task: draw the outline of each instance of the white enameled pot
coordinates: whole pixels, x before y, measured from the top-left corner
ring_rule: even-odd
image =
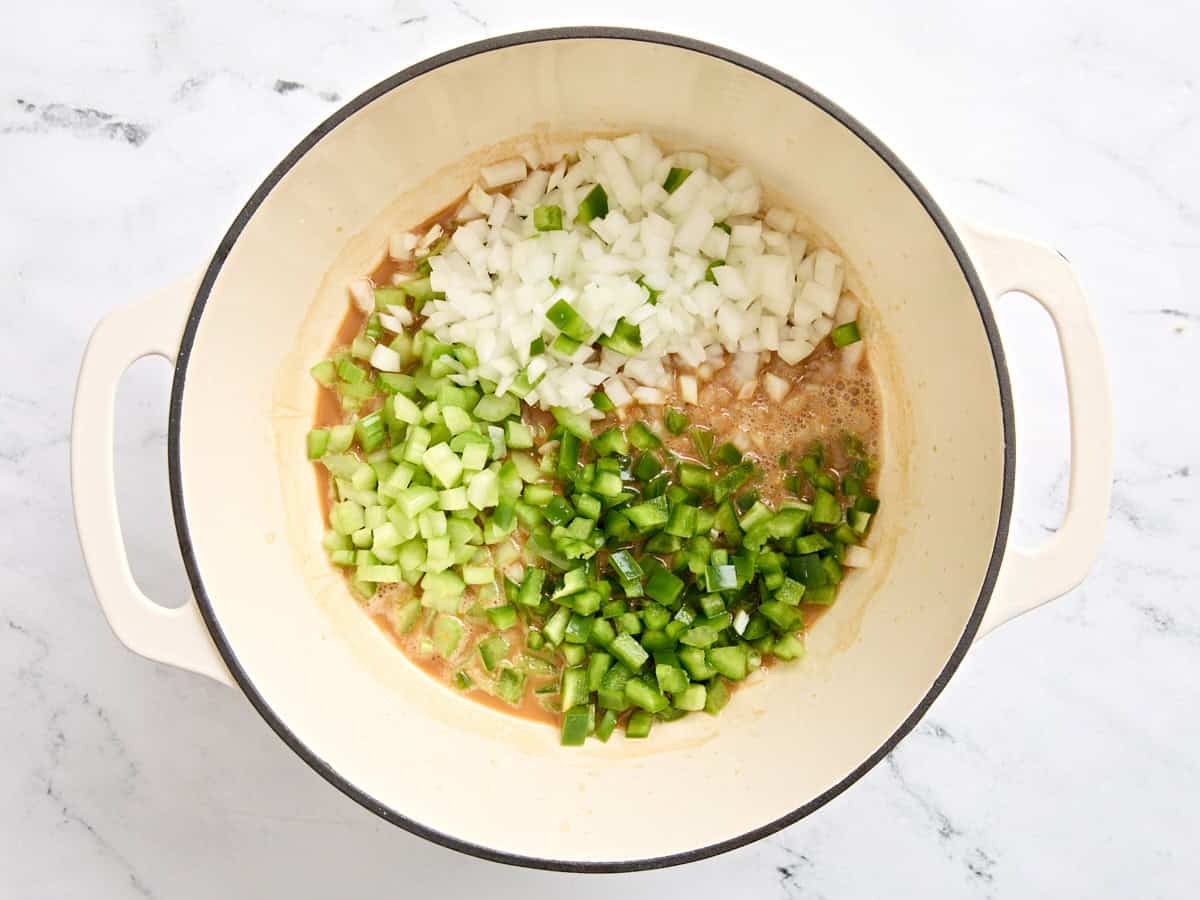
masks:
[[[953,225],[910,171],[868,131],[834,104],[785,74],[723,49],[668,35],[608,29],[567,29],[494,38],[422,62],[356,97],[311,134],[269,175],[239,215],[204,272],[107,316],[91,337],[79,377],[72,436],[72,479],[78,530],[95,590],[117,636],[135,652],[236,685],[293,750],[340,790],[397,825],[451,847],[500,861],[581,871],[634,870],[701,858],[764,836],[813,811],[868,771],[911,729],[982,633],[1078,585],[1098,551],[1109,498],[1112,436],[1110,399],[1100,343],[1078,284],[1064,258],[1040,244]],[[851,284],[869,301],[865,328],[884,397],[885,450],[880,478],[882,511],[872,535],[876,564],[848,578],[837,603],[809,634],[807,656],[740,691],[721,717],[694,716],[655,730],[652,739],[561,749],[552,730],[483,707],[436,683],[401,656],[362,611],[320,549],[321,512],[304,442],[317,395],[306,368],[323,355],[346,304],[345,284],[377,262],[389,232],[418,222],[462,193],[482,164],[510,156],[518,146],[563,147],[586,133],[633,131],[749,165],[775,195],[819,225],[851,264]],[[1030,293],[1048,310],[1058,331],[1069,393],[1072,458],[1068,509],[1063,525],[1045,545],[1031,552],[1006,546],[1014,476],[1013,414],[1007,371],[990,304],[1012,289]],[[170,611],[146,598],[130,574],[117,518],[112,461],[114,393],[123,370],[147,353],[173,359],[175,370],[169,417],[169,470],[175,522],[195,601]]]

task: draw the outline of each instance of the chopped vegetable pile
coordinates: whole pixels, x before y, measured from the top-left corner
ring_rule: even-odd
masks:
[[[448,377],[459,384],[494,381],[496,394],[514,393],[531,404],[588,412],[590,395],[601,384],[619,407],[630,403],[661,404],[671,381],[670,355],[691,368],[723,365],[727,354],[773,351],[791,365],[803,360],[838,324],[840,347],[858,340],[846,326],[857,316],[858,301],[844,292],[844,261],[829,249],[811,246],[796,230],[797,216],[777,207],[760,214],[763,190],[744,167],[719,177],[702,153],[662,154],[651,138],[635,134],[612,140],[586,140],[574,161],[561,160],[551,169],[528,169],[519,157],[483,170],[488,187],[513,183],[509,193],[490,193],[476,185],[458,211],[452,234],[436,223],[423,235],[398,235],[390,242],[394,259],[426,259],[428,271],[397,274],[393,298],[409,297],[424,305],[425,328],[445,343],[464,343],[475,351],[470,363]],[[365,313],[372,310],[371,284],[365,280],[354,289]]]
[[[734,256],[728,239],[746,224],[720,228],[713,215],[756,215],[759,191],[748,174],[716,179],[694,153],[663,157],[647,138],[632,138],[589,143],[577,162],[527,174],[524,161],[505,161],[482,172],[488,188],[519,181],[509,196],[473,188],[449,233],[443,226],[392,240],[392,257],[418,263],[392,284],[355,283],[351,296],[369,316],[349,348],[312,367],[313,378],[336,395],[347,420],[309,431],[307,453],[329,473],[333,501],[323,545],[363,598],[379,603],[397,635],[419,635],[420,652],[445,660],[456,688],[489,693],[516,707],[532,693],[559,714],[563,745],[608,739],[620,723],[627,738],[646,738],[654,722],[722,709],[732,688],[771,659],[792,660],[803,654],[804,605],[831,605],[847,568],[869,565],[872,555],[862,544],[880,504],[871,494],[872,465],[860,440],[846,434],[835,470],[829,448],[815,443],[777,460],[787,499],[767,503],[764,460],[690,421],[685,404],[697,402],[697,386],[737,350],[746,384],[757,384],[759,352],[785,349],[762,330],[789,328],[807,283],[795,273],[811,260],[813,275],[825,263],[788,238],[778,257],[790,299],[772,326],[761,312],[749,343],[722,330],[722,309],[771,306],[768,254]],[[825,336],[840,354],[862,352],[856,300],[843,298],[837,317],[806,333],[807,351]],[[678,249],[651,265],[645,225],[657,206],[675,214],[664,246]],[[713,294],[713,316],[692,314],[686,329],[669,327],[701,291]],[[681,253],[700,261],[702,277],[688,284],[674,277]],[[786,380],[767,373],[764,386],[775,401],[789,390]],[[731,294],[728,285],[758,264],[768,266]],[[635,267],[611,263],[618,250],[644,260]],[[840,259],[832,301],[821,300],[833,315],[841,286]],[[684,409],[663,406],[676,382]],[[763,223],[755,219],[757,247],[764,247]],[[498,253],[510,253],[510,263],[492,265]],[[795,223],[774,212],[777,227]]]

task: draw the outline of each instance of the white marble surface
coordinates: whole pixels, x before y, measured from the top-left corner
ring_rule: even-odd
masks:
[[[48,0],[7,8],[0,34],[0,305],[0,489],[6,525],[0,532],[0,896],[15,898],[442,896],[689,896],[1190,897],[1200,876],[1200,609],[1197,605],[1198,297],[1184,280],[1200,271],[1197,6],[1180,0],[1140,13],[1117,1],[739,3],[718,17],[682,4],[611,1],[599,6],[478,0],[116,1],[100,5]],[[235,691],[135,657],[116,642],[93,599],[73,532],[67,482],[68,418],[77,359],[92,325],[108,310],[201,263],[260,177],[343,99],[410,62],[463,41],[527,27],[590,22],[656,27],[708,38],[775,63],[832,95],[892,144],[955,214],[1056,243],[1079,268],[1108,346],[1119,424],[1114,505],[1102,559],[1082,589],[1002,629],[975,649],[917,731],[856,787],[807,820],[758,845],[679,870],[585,878],[509,869],[456,855],[386,825],[335,792],[293,756]],[[127,377],[119,406],[118,468],[126,530],[138,576],[152,594],[177,601],[186,589],[170,525],[165,484],[166,365],[143,362]],[[1016,535],[1034,541],[1055,527],[1065,488],[1063,389],[1046,320],[1015,299],[1000,310],[1019,400],[1020,474]]]

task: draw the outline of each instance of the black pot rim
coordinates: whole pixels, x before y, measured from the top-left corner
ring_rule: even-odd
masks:
[[[531,868],[580,873],[609,873],[657,869],[705,859],[752,843],[798,821],[836,797],[884,758],[916,725],[956,671],[977,632],[993,590],[1006,546],[1013,497],[1015,446],[1011,388],[998,330],[983,287],[966,251],[949,220],[914,174],[869,130],[826,97],[792,77],[744,55],[695,39],[652,31],[606,27],[566,27],[514,33],[471,43],[426,59],[378,83],[344,105],[305,137],[257,188],[222,239],[204,275],[184,329],[174,371],[169,408],[168,461],[172,507],[182,557],[199,609],[217,648],[241,690],[275,733],[320,776],[359,804],[389,822],[433,842],[482,859]],[[246,674],[213,611],[193,549],[182,488],[180,449],[180,417],[188,366],[198,324],[215,281],[232,248],[251,217],[280,180],[318,142],[352,114],[389,91],[425,73],[474,56],[518,45],[568,39],[591,39],[645,42],[673,47],[711,56],[755,73],[802,96],[828,113],[872,149],[903,181],[936,224],[953,253],[975,299],[992,353],[999,390],[1004,432],[1004,478],[996,536],[986,575],[972,614],[950,658],[924,697],[898,729],[873,753],[840,782],[788,814],[735,837],[690,851],[649,858],[596,862],[541,858],[509,853],[459,839],[407,818],[350,783],[308,748],[271,707]]]

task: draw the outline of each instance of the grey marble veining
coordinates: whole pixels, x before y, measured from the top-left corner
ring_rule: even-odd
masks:
[[[582,5],[420,0],[76,4],[53,0],[9,9],[0,37],[0,367],[0,495],[7,525],[0,533],[0,893],[5,898],[528,896],[869,897],[1184,897],[1200,882],[1200,688],[1198,351],[1200,244],[1200,65],[1193,50],[1200,14],[1182,1],[1140,13],[1121,3],[945,2],[828,4],[742,3],[726,14],[683,3]],[[589,22],[657,27],[711,39],[788,69],[849,108],[911,164],[952,214],[1055,243],[1079,269],[1107,344],[1118,414],[1117,474],[1104,554],[1089,580],[1072,594],[1003,628],[976,647],[918,729],[858,785],[810,818],[757,845],[679,870],[588,879],[498,867],[443,850],[382,823],[327,786],[286,749],[235,691],[132,656],[113,638],[92,596],[73,533],[67,482],[68,422],[76,363],[90,329],[105,312],[200,264],[262,176],[339,103],[406,64],[457,43],[525,27]],[[1019,475],[1015,538],[1033,544],[1057,526],[1064,501],[1067,451],[1061,374],[1046,321],[1025,302],[1006,299],[998,305],[1018,401]],[[186,591],[170,527],[164,479],[166,366],[143,362],[127,377],[119,405],[117,452],[124,527],[138,577],[151,594],[177,604]]]

